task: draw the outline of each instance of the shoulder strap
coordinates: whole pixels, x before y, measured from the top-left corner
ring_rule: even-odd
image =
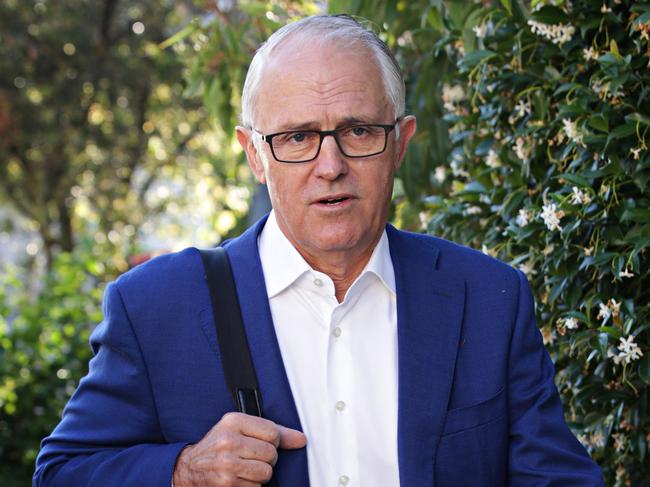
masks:
[[[200,250],[211,298],[224,376],[238,411],[256,416],[262,416],[261,396],[241,316],[240,308],[228,256],[224,248],[219,247],[211,249]]]

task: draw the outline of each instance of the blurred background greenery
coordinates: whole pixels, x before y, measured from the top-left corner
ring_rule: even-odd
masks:
[[[0,485],[28,485],[40,439],[53,428],[69,395],[86,369],[89,333],[100,319],[104,284],[150,256],[191,245],[206,246],[238,233],[268,207],[262,189],[254,185],[234,136],[243,79],[254,49],[273,31],[291,19],[324,11],[360,15],[392,47],[406,74],[409,112],[418,116],[418,134],[396,183],[391,220],[401,228],[437,234],[477,248],[517,266],[527,273],[536,295],[538,323],[556,366],[556,377],[570,426],[602,468],[608,485],[650,485],[648,400],[650,379],[648,272],[650,157],[646,146],[649,119],[650,7],[646,2],[604,0],[417,0],[409,1],[103,0],[5,0],[0,3],[0,459]]]

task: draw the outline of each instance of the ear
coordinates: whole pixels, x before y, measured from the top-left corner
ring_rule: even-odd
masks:
[[[395,163],[395,169],[397,170],[401,165],[405,156],[408,145],[415,133],[417,124],[415,115],[408,115],[398,122],[399,126],[398,151]]]
[[[253,133],[251,130],[241,126],[236,126],[236,135],[239,142],[245,152],[249,166],[255,177],[261,184],[266,184],[266,178],[263,164],[260,156],[253,142]]]

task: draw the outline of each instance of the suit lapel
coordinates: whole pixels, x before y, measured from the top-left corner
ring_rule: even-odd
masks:
[[[438,251],[428,239],[398,231],[389,225],[387,229],[395,273],[397,294],[398,340],[398,373],[399,387],[398,410],[398,451],[401,486],[434,486],[434,461],[447,409],[451,388],[463,314],[465,287],[464,281],[454,274],[437,270]]]
[[[257,238],[266,221],[265,217],[239,237],[225,246],[230,259],[246,332],[262,396],[264,416],[280,425],[295,429],[302,430],[298,415],[284,367],[272,320],[257,244]],[[275,477],[281,485],[309,485],[306,448],[296,450],[281,450],[278,462],[275,468]]]

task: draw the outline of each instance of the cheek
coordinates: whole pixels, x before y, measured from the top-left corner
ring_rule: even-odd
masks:
[[[275,165],[267,167],[266,176],[270,196],[274,207],[279,206],[289,211],[296,208],[301,202],[301,197],[303,189],[299,173],[291,172],[292,167],[286,168],[281,168]]]

